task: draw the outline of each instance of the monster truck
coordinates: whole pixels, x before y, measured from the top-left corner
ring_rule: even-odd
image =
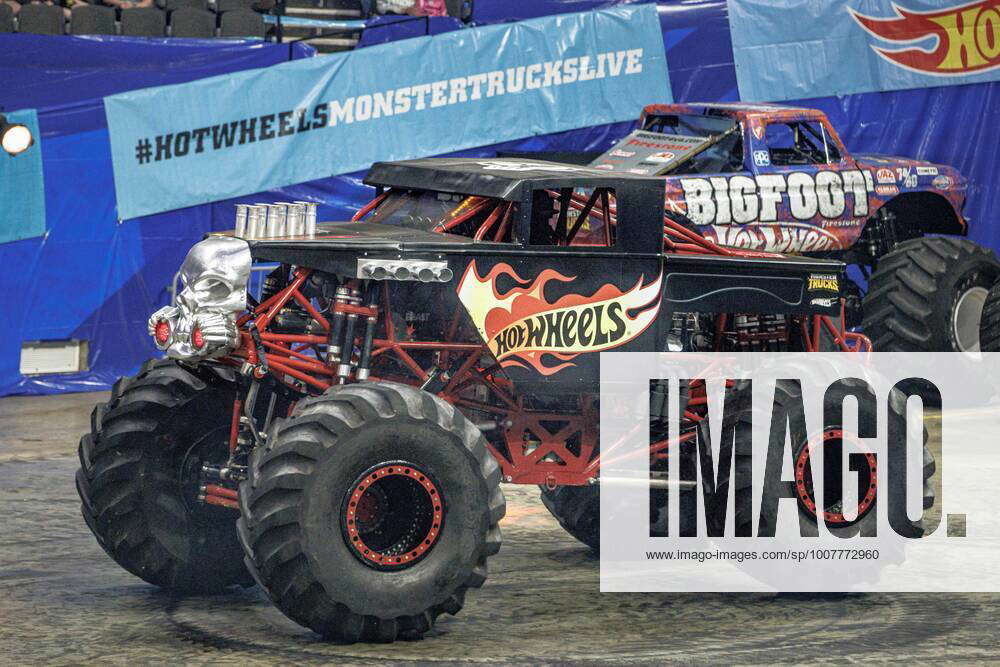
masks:
[[[651,105],[643,109],[637,129],[590,163],[595,169],[666,177],[666,215],[722,246],[836,258],[858,267],[868,291],[864,296],[856,281],[848,281],[847,328],[859,325],[878,351],[961,351],[978,349],[980,316],[987,290],[1000,275],[1000,267],[992,252],[960,237],[967,233],[967,222],[962,215],[968,181],[952,167],[906,158],[850,154],[824,114],[817,110],[770,105],[732,103]]]
[[[542,485],[546,503],[570,532],[589,544],[596,544],[596,492],[614,473],[614,456],[602,458],[598,440],[598,361],[602,350],[815,350],[822,330],[844,351],[869,349],[867,339],[833,324],[842,307],[842,262],[725,248],[664,216],[664,191],[661,180],[551,163],[513,160],[437,159],[375,164],[366,179],[378,195],[349,222],[321,224],[315,234],[240,238],[231,233],[212,234],[192,248],[180,270],[184,287],[176,303],[152,314],[148,331],[168,358],[147,362],[136,376],[116,382],[110,400],[94,408],[91,431],[81,439],[77,482],[84,517],[103,549],[124,568],[158,587],[205,592],[256,581],[284,614],[327,638],[382,641],[423,636],[442,613],[458,613],[468,590],[485,583],[488,559],[500,549],[499,522],[506,510],[500,482]],[[662,386],[652,391],[650,465],[654,478],[661,479],[667,452],[705,428],[706,386],[694,380],[684,386],[680,441],[670,441],[665,430]],[[247,294],[248,278],[253,262],[277,262],[257,300]],[[650,526],[659,531],[664,490],[654,487]],[[816,504],[801,484],[802,516],[815,522]],[[869,502],[856,521],[875,521]],[[823,446],[838,446],[837,424]],[[750,518],[737,516],[737,524],[748,530]]]

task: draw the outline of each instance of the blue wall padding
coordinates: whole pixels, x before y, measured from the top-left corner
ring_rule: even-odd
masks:
[[[49,237],[0,244],[0,298],[6,317],[0,319],[0,393],[42,393],[103,388],[156,353],[145,331],[147,314],[167,301],[166,287],[190,246],[207,231],[231,228],[234,202],[305,200],[320,201],[320,219],[344,219],[372,196],[360,173],[336,176],[257,195],[151,216],[119,225],[116,219],[110,157],[102,104],[93,97],[131,88],[185,81],[212,74],[272,64],[288,59],[288,46],[154,39],[145,59],[129,65],[128,58],[144,58],[134,39],[0,35],[0,82],[0,109],[38,108],[44,158],[45,200]],[[904,155],[953,165],[971,180],[965,215],[971,220],[971,238],[991,248],[1000,248],[1000,195],[996,183],[1000,169],[1000,83],[976,84],[792,101],[826,110],[851,151]],[[657,3],[675,100],[680,101],[729,101],[739,99],[726,0],[674,1]],[[17,371],[21,341],[40,338],[81,338],[90,340],[90,371],[77,376],[21,377]],[[461,155],[493,156],[497,151],[577,151],[606,149],[629,130],[632,123],[618,123],[462,151]],[[484,23],[595,8],[616,3],[593,0],[542,0],[514,3],[504,0],[476,0],[475,20]],[[412,22],[386,27],[369,43],[409,36]],[[73,42],[94,50],[85,61],[64,51]],[[74,87],[76,98],[52,98],[60,88]],[[120,67],[113,76],[89,64],[97,62]],[[50,58],[61,61],[60,67],[45,68]],[[57,84],[46,86],[46,76]]]

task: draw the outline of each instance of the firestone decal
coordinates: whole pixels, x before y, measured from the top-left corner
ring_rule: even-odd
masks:
[[[753,222],[777,222],[779,204],[787,205],[792,217],[802,221],[810,220],[818,214],[825,219],[843,218],[847,207],[846,194],[853,194],[852,217],[867,216],[869,211],[868,194],[874,190],[871,172],[858,170],[813,172],[792,172],[787,174],[742,175],[680,179],[686,205],[687,216],[694,224],[745,224]]]
[[[458,296],[488,347],[503,367],[531,368],[544,375],[551,375],[573,365],[572,360],[581,354],[616,348],[638,337],[656,319],[660,306],[662,274],[646,286],[642,275],[631,289],[624,291],[611,284],[605,284],[589,296],[569,293],[551,302],[544,296],[545,285],[553,281],[569,283],[577,278],[563,275],[552,269],[545,269],[526,287],[514,287],[502,294],[497,290],[496,281],[499,276],[508,276],[521,285],[530,282],[519,276],[509,264],[496,264],[485,277],[480,277],[474,260],[464,273],[457,290]],[[546,365],[542,360],[547,354],[562,364]]]
[[[943,9],[930,11],[916,11],[892,3],[895,17],[883,18],[864,15],[850,8],[848,10],[861,27],[878,39],[905,46],[890,49],[875,45],[871,47],[878,55],[891,64],[911,71],[938,76],[954,76],[987,71],[1000,67],[1000,9],[996,0],[981,0],[977,2],[959,2]],[[928,50],[923,41],[936,36],[932,51]]]

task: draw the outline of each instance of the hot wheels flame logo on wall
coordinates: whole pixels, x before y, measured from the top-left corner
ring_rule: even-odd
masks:
[[[896,17],[882,18],[867,16],[849,8],[856,21],[868,32],[879,39],[895,43],[903,43],[936,38],[936,42],[930,50],[918,45],[896,49],[871,46],[881,57],[894,64],[913,71],[940,76],[959,75],[985,71],[1000,67],[1000,0],[981,0],[932,11],[914,11],[892,4]]]
[[[635,339],[654,321],[659,311],[662,274],[647,286],[642,275],[630,290],[623,291],[611,284],[605,284],[589,296],[569,293],[551,302],[545,298],[545,286],[552,281],[571,282],[576,279],[546,268],[526,287],[514,287],[501,294],[496,285],[497,278],[504,274],[520,284],[528,284],[507,263],[496,264],[485,277],[479,277],[474,260],[464,273],[458,288],[458,296],[487,345],[503,367],[533,368],[543,375],[551,375],[574,364],[570,361],[580,354],[612,349]],[[543,362],[543,355],[551,355],[561,363],[546,366]]]

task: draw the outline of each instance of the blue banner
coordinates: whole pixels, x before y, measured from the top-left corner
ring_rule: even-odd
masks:
[[[633,119],[644,104],[672,100],[661,33],[655,5],[640,5],[540,18],[516,23],[455,31],[172,86],[132,91],[105,98],[119,217],[127,219],[364,169],[374,162],[440,154],[525,137]]]
[[[1000,81],[1000,1],[994,0],[782,0],[729,0],[734,58],[742,101],[772,101],[985,82]]]
[[[5,113],[8,122],[22,124],[28,127],[34,139],[34,144],[21,154],[12,157],[0,149],[0,243],[41,236],[45,233],[45,198],[40,135],[36,110],[29,109]]]

